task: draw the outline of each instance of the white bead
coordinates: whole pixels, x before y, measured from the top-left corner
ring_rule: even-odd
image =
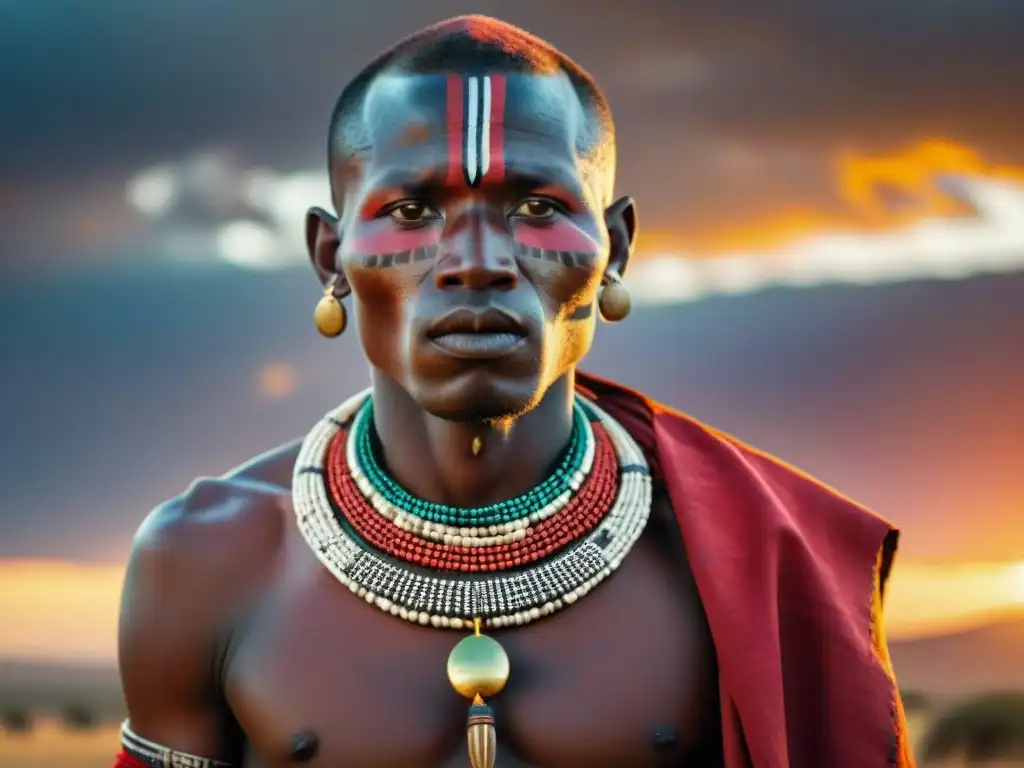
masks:
[[[293,485],[293,502],[300,531],[324,566],[345,586],[387,612],[425,625],[434,623],[432,616],[439,617],[440,626],[460,629],[469,625],[468,621],[448,614],[468,604],[467,581],[455,578],[426,576],[405,568],[357,545],[339,524],[323,476],[300,471],[307,466],[324,468],[324,459],[339,428],[332,422],[322,421],[313,428],[300,448]],[[645,527],[651,506],[651,479],[648,473],[632,472],[622,475],[615,502],[602,523],[574,547],[519,573],[482,576],[471,581],[489,583],[488,589],[480,592],[484,612],[491,613],[497,606],[526,602],[527,609],[490,617],[484,622],[487,627],[520,625],[554,613],[589,593],[619,566]],[[433,541],[455,540],[458,529],[430,523],[391,505],[361,471],[355,457],[355,440],[348,439],[344,449],[356,487],[385,519],[402,522],[406,529]],[[568,487],[560,496],[526,518],[494,526],[469,528],[465,536],[459,533],[464,545],[485,546],[519,540],[532,532],[532,526],[561,510],[574,496]],[[623,427],[592,403],[591,407],[610,438],[618,463],[647,466],[642,452]],[[592,431],[587,423],[582,464],[570,480],[574,483],[589,474],[597,450]],[[348,400],[337,412],[343,422],[353,417],[361,408],[367,396],[365,392]],[[563,597],[544,602],[537,592],[537,578],[556,584]],[[417,611],[410,606],[428,596],[429,611]],[[602,546],[594,543],[599,534],[609,538]]]

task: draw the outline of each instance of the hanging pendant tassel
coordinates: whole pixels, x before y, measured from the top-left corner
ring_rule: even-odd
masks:
[[[452,649],[448,659],[447,669],[449,680],[456,691],[472,701],[468,714],[467,729],[468,751],[472,768],[494,768],[496,757],[496,735],[493,711],[485,702],[483,696],[497,695],[505,686],[509,676],[509,659],[503,647],[492,638],[481,633],[481,618],[474,618],[474,634],[464,638]]]
[[[467,728],[467,738],[469,758],[472,768],[494,768],[496,757],[496,735],[495,722],[492,710],[478,694],[469,709]]]

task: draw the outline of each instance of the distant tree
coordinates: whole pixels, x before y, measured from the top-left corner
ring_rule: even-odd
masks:
[[[922,743],[921,754],[924,760],[929,762],[959,758],[967,761],[967,765],[982,765],[985,761],[1006,760],[1024,760],[1024,692],[994,692],[956,705],[936,719]]]
[[[917,690],[900,691],[900,696],[905,712],[909,714],[928,711],[931,707],[931,702],[928,696],[924,692]]]
[[[27,711],[17,708],[8,708],[0,712],[0,729],[5,730],[11,733],[29,733],[33,728],[33,720]]]
[[[62,719],[66,726],[73,730],[90,730],[96,726],[96,718],[92,712],[83,705],[74,704],[67,707],[62,714]]]

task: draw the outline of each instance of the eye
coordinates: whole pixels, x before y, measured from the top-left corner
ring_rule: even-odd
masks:
[[[425,204],[417,201],[405,201],[393,207],[388,211],[388,215],[395,221],[402,224],[411,224],[425,221],[431,219],[437,218],[438,214],[431,208]]]
[[[523,218],[542,221],[551,219],[561,210],[554,202],[541,198],[529,198],[521,203],[514,211],[512,215]]]

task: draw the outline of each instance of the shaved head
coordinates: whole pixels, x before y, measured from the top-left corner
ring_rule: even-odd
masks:
[[[331,188],[337,215],[313,208],[307,216],[307,246],[318,277],[336,299],[353,295],[353,313],[366,355],[380,382],[391,381],[420,409],[441,419],[474,421],[510,419],[535,407],[554,383],[563,381],[593,343],[601,286],[619,278],[628,263],[636,233],[635,205],[628,197],[612,202],[615,159],[613,126],[604,96],[584,71],[550,45],[517,28],[489,18],[474,16],[453,19],[420,31],[377,57],[343,90],[333,114],[329,149]],[[503,350],[448,350],[438,340],[438,322],[454,313],[505,317]]]
[[[403,102],[397,98],[404,88],[410,97],[414,86],[407,76],[464,73],[478,76],[497,74],[547,76],[552,84],[533,96],[528,107],[543,116],[572,123],[575,152],[587,162],[586,176],[601,189],[598,194],[604,204],[608,204],[614,183],[614,126],[606,99],[589,74],[567,56],[536,36],[505,22],[482,16],[459,16],[425,28],[404,39],[377,56],[345,88],[336,102],[330,123],[328,151],[331,168],[371,150],[382,126],[373,124],[372,116],[389,115],[404,103],[409,110],[416,110],[415,100],[408,98]],[[391,99],[392,109],[380,110],[381,99]],[[332,183],[336,206],[340,203]]]

